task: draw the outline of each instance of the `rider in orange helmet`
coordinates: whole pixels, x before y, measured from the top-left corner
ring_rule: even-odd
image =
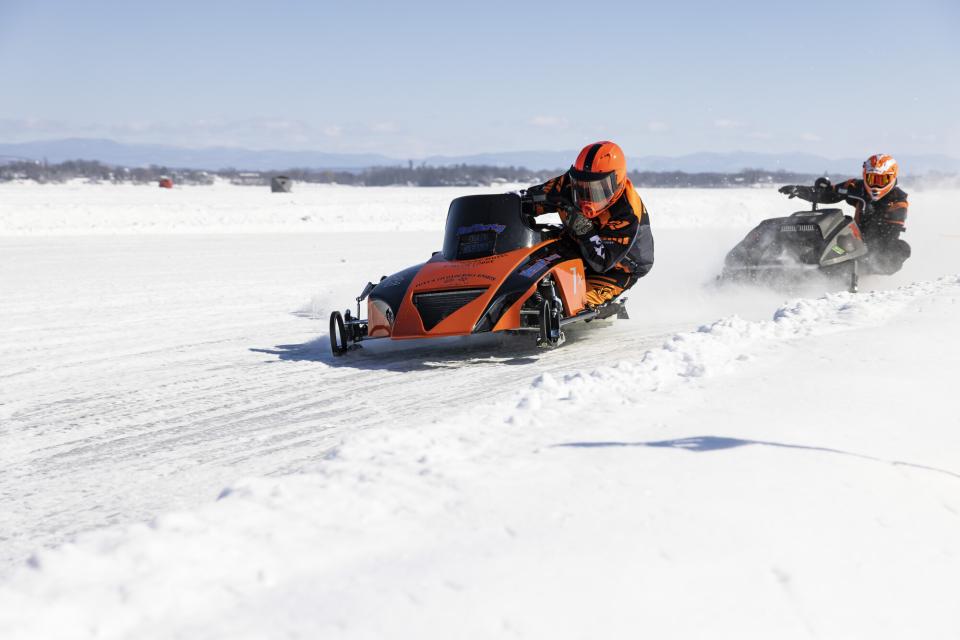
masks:
[[[581,150],[575,162],[567,172],[542,184],[527,189],[524,195],[527,212],[536,215],[558,211],[568,237],[575,242],[585,263],[588,287],[587,300],[589,306],[597,307],[617,297],[650,271],[654,260],[654,245],[649,223],[649,213],[627,177],[626,161],[620,146],[608,140],[589,144]]]
[[[885,154],[874,154],[863,163],[862,179],[851,179],[836,185],[826,192],[818,192],[812,187],[796,185],[787,185],[778,189],[781,193],[811,201],[815,198],[817,202],[827,204],[845,201],[855,208],[855,219],[862,233],[869,252],[864,261],[865,268],[871,272],[890,275],[898,271],[911,254],[911,247],[898,236],[904,232],[908,209],[907,194],[898,185],[899,166],[892,156]]]

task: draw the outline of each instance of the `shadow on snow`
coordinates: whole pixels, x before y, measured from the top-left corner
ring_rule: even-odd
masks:
[[[695,436],[693,437],[655,441],[628,442],[612,441],[580,442],[561,443],[553,446],[558,447],[585,448],[632,447],[666,448],[677,449],[699,453],[723,450],[752,445],[838,454],[898,466],[902,466],[931,471],[960,479],[960,474],[951,471],[930,466],[895,460],[890,460],[843,450],[825,447],[801,445],[768,441],[715,436]]]
[[[367,370],[414,371],[460,368],[466,366],[478,366],[531,365],[551,351],[537,348],[533,335],[508,335],[499,333],[400,341],[372,340],[338,358],[332,355],[329,340],[326,336],[303,343],[278,345],[271,348],[250,348],[251,352],[266,354],[277,357],[278,361],[299,361],[318,362],[333,367]],[[582,338],[579,331],[567,331],[567,343],[559,349],[567,349]]]

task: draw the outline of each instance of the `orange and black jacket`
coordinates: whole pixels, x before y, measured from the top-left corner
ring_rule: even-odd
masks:
[[[862,179],[851,179],[831,187],[831,191],[821,194],[818,199],[825,204],[844,202],[855,207],[855,219],[868,245],[872,243],[884,244],[898,238],[901,232],[905,231],[905,224],[908,210],[907,193],[896,186],[880,200],[873,201],[867,192]]]
[[[593,220],[594,232],[579,236],[571,236],[578,246],[588,270],[599,274],[615,269],[628,272],[637,279],[647,274],[653,266],[654,256],[654,244],[649,222],[649,213],[628,179],[623,193]],[[526,211],[535,216],[557,211],[565,219],[566,213],[558,206],[558,202],[572,202],[572,191],[567,173],[532,187],[525,192]]]

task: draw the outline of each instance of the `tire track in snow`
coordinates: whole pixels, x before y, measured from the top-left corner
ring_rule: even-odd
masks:
[[[224,350],[236,346],[236,340],[202,340],[118,354],[89,341],[68,367],[100,379],[111,373],[107,363],[126,371],[135,380],[149,376],[153,385],[98,388],[96,383],[62,388],[14,412],[11,418],[19,438],[19,462],[0,471],[0,486],[20,486],[29,513],[43,513],[43,531],[14,541],[13,548],[55,544],[81,532],[123,519],[145,519],[157,511],[180,507],[216,493],[220,487],[243,475],[275,475],[299,470],[314,464],[331,448],[363,429],[417,420],[438,420],[521,387],[539,372],[567,369],[585,358],[617,358],[626,350],[645,348],[663,339],[639,334],[640,324],[630,326],[592,327],[553,352],[531,349],[527,340],[512,339],[468,345],[373,347],[330,365],[325,337],[287,352],[250,354],[246,347],[233,354],[233,362],[224,361]],[[147,336],[133,333],[117,348],[124,350]],[[35,449],[22,434],[44,434]],[[29,518],[26,513],[17,515],[26,530]],[[53,439],[50,430],[61,432]]]

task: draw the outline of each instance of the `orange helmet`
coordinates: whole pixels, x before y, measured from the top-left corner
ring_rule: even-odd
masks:
[[[582,149],[568,173],[572,189],[574,202],[586,217],[592,218],[598,215],[620,197],[625,187],[627,176],[626,161],[621,148],[615,143],[608,141],[602,141],[588,145]]]
[[[896,184],[898,176],[898,164],[892,156],[885,154],[874,154],[863,163],[863,175],[864,185],[872,200],[876,201],[882,198],[890,192]]]

